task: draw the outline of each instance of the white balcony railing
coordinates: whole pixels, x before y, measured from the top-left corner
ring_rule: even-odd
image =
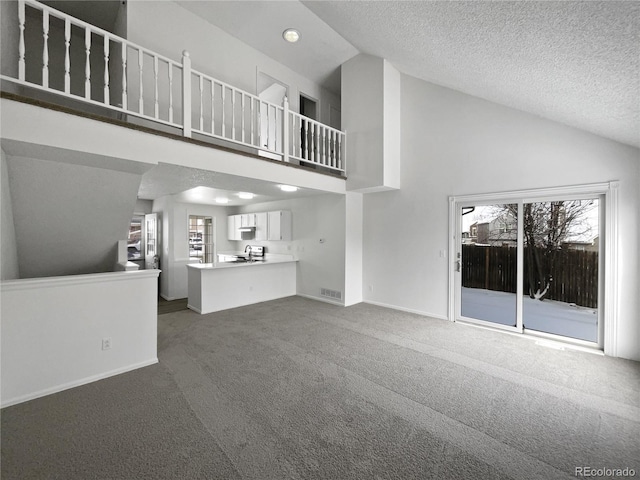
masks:
[[[312,165],[344,174],[346,142],[345,133],[291,111],[286,97],[282,106],[268,102],[253,94],[234,87],[192,68],[189,53],[184,51],[181,61],[176,61],[33,0],[18,0],[17,29],[12,30],[17,36],[17,72],[1,72],[2,80],[53,93],[88,104],[180,129],[186,138],[196,134],[230,142],[280,156],[281,161]]]

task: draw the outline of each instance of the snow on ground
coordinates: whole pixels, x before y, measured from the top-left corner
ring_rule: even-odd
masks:
[[[550,300],[534,300],[525,295],[523,303],[523,319],[524,327],[528,329],[565,336],[573,338],[595,342],[597,341],[597,309],[578,307],[572,304]],[[516,295],[511,293],[462,287],[462,315],[465,317],[478,319],[506,325],[516,325]]]

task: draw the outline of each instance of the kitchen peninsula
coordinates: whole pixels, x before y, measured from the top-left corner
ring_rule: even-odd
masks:
[[[188,308],[200,313],[204,314],[284,297],[296,295],[296,262],[291,255],[267,255],[263,261],[239,263],[218,262],[207,264],[188,264]]]

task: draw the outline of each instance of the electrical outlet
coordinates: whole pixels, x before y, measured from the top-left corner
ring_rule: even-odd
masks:
[[[107,337],[102,339],[102,350],[106,350],[111,349],[112,342],[110,337]]]

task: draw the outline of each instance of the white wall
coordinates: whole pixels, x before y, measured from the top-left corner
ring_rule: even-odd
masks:
[[[126,239],[141,178],[138,174],[24,157],[9,157],[7,161],[16,237],[19,246],[18,257],[21,278],[94,273],[111,271],[117,258],[116,242]]]
[[[186,264],[199,262],[189,258],[189,244],[188,217],[192,215],[209,216],[213,218],[215,231],[215,242],[214,251],[227,251],[236,248],[227,239],[227,219],[228,209],[224,207],[176,202],[171,195],[154,201],[152,210],[162,216],[160,221],[162,242],[161,249],[161,285],[160,292],[163,298],[170,300],[188,297],[187,270]]]
[[[181,61],[183,50],[188,50],[192,61],[192,67],[238,88],[257,94],[257,73],[262,72],[289,86],[290,105],[293,111],[299,111],[299,93],[302,92],[319,100],[321,112],[320,122],[329,123],[331,105],[340,110],[340,97],[320,87],[302,75],[295,72],[235,38],[173,2],[167,1],[144,1],[136,0],[128,2],[127,19],[127,29],[128,39],[177,61]],[[211,8],[215,8],[215,2],[211,2]]]
[[[400,73],[386,60],[361,53],[342,65],[342,125],[347,133],[348,170],[347,189],[354,191],[381,191],[400,188],[400,94],[401,90]]]
[[[1,186],[0,188],[1,198],[0,247],[0,279],[3,280],[15,279],[19,278],[18,254],[14,223],[13,213],[5,152],[0,149],[1,159],[1,169],[0,174]]]
[[[237,209],[239,213],[245,213],[282,210],[292,211],[292,241],[251,241],[231,242],[238,245],[231,249],[242,251],[247,244],[265,245],[267,253],[293,254],[298,261],[297,284],[297,294],[320,298],[320,288],[326,288],[342,292],[344,300],[345,286],[345,195],[326,195],[256,204]],[[325,239],[322,244],[319,239]]]
[[[618,347],[620,356],[640,360],[640,287],[638,245],[640,234],[640,154],[638,150],[585,132],[403,75],[402,80],[402,143],[401,190],[366,195],[364,203],[364,280],[365,300],[404,308],[443,318],[447,315],[448,259],[440,258],[439,251],[448,249],[448,196],[592,183],[619,180],[620,288]]]
[[[3,407],[87,383],[157,362],[157,271],[141,271],[7,281],[0,285],[2,298],[1,313],[1,403]],[[103,338],[111,338],[111,349],[102,350]]]

